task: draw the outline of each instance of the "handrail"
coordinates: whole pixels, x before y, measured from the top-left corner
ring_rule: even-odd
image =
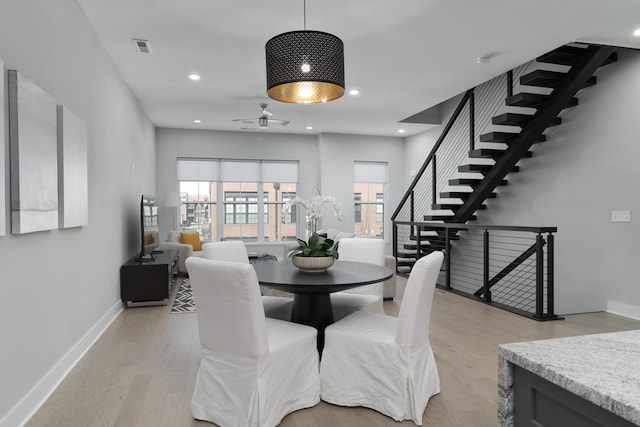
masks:
[[[396,224],[401,225],[409,225],[432,226],[440,228],[463,229],[478,229],[495,230],[514,231],[540,233],[552,233],[557,232],[557,227],[544,227],[522,226],[485,225],[477,224],[455,223],[447,223],[423,221],[419,222],[413,221],[395,221]]]
[[[470,89],[466,91],[456,109],[443,130],[443,131],[429,154],[399,203],[391,217],[391,221],[394,221],[415,187],[424,173],[427,167],[454,124],[468,101],[474,89]]]

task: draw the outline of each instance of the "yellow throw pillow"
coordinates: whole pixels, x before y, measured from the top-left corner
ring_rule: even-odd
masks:
[[[192,245],[194,251],[201,251],[202,249],[201,243],[200,241],[199,234],[197,233],[189,233],[181,232],[180,234],[181,242],[185,244],[189,244]]]

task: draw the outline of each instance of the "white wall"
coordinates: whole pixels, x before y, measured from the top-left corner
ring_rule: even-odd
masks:
[[[342,223],[331,216],[327,216],[322,219],[322,228],[334,228],[352,232],[354,228],[353,173],[355,161],[388,162],[388,170],[387,193],[384,230],[386,242],[392,242],[392,228],[389,219],[405,191],[403,177],[406,173],[403,154],[404,146],[402,138],[336,134],[321,134],[318,139],[320,172],[320,190],[323,195],[331,195],[337,198],[341,205],[344,217]]]
[[[424,132],[405,138],[404,145],[404,160],[405,170],[402,177],[403,181],[403,194],[412,182],[414,178],[413,174],[418,172],[442,133],[451,116],[462,99],[462,94],[444,102],[440,105],[441,125],[432,128]]]
[[[0,3],[0,58],[5,61],[5,69],[16,69],[86,121],[88,132],[89,226],[28,234],[0,236],[0,255],[3,271],[0,287],[4,299],[0,313],[0,426],[19,426],[47,395],[82,353],[120,311],[119,268],[138,248],[138,216],[140,193],[155,191],[155,160],[154,129],[107,54],[75,0],[5,0]],[[9,163],[7,130],[4,145],[7,161],[0,168],[6,179],[6,205],[9,210]]]
[[[625,315],[640,318],[640,279],[636,268],[640,251],[640,169],[637,162],[640,157],[640,132],[638,125],[640,82],[640,56],[635,52],[620,51],[618,62],[602,68],[597,72],[598,84],[578,93],[580,105],[562,113],[563,124],[547,131],[548,141],[534,146],[534,158],[522,160],[520,173],[509,174],[509,186],[499,188],[497,199],[487,201],[487,210],[478,212],[478,223],[510,225],[557,226],[556,247],[556,312],[566,313],[609,310]],[[612,210],[632,210],[632,223],[611,223]]]

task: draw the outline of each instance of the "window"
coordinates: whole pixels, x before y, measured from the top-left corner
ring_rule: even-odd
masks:
[[[297,205],[292,205],[290,210],[284,217],[282,221],[286,224],[292,224],[296,223],[297,213]],[[288,191],[282,193],[282,200],[283,204],[296,197],[296,193]]]
[[[384,221],[384,194],[386,183],[387,167],[387,163],[361,162],[354,162],[354,233],[357,235],[366,235],[379,236],[383,237]]]
[[[201,240],[208,241],[217,239],[215,223],[216,214],[215,216],[216,208],[215,198],[216,190],[215,183],[200,181],[180,181],[180,195],[182,204],[180,208],[180,229],[197,231],[200,235]]]
[[[258,224],[258,196],[257,192],[225,192],[225,224]],[[264,223],[268,224],[268,213],[265,209],[264,216]],[[267,196],[264,194],[264,202],[268,202]]]
[[[383,194],[381,193],[376,193],[376,223],[383,223],[384,221],[384,201]]]
[[[361,208],[362,194],[360,193],[354,193],[354,223],[358,224],[362,222],[361,217],[362,210]]]
[[[195,159],[177,159],[177,173],[182,200],[181,213],[181,228],[198,230],[203,241],[222,239],[235,239],[264,241],[295,237],[296,233],[295,208],[287,218],[282,218],[282,206],[287,199],[295,197],[297,189],[298,162],[245,160]]]

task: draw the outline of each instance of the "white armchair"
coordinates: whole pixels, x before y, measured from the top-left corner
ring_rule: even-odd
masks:
[[[232,241],[207,242],[202,245],[203,258],[211,260],[249,264],[249,259],[245,244],[241,241],[236,240]],[[277,296],[262,296],[262,300],[265,314],[268,318],[272,318],[289,321],[291,317],[291,313],[293,305],[293,300],[291,297]]]
[[[331,294],[331,298],[333,309],[334,319],[338,320],[358,310],[364,310],[384,314],[383,305],[383,283],[379,282]],[[385,242],[381,239],[374,239],[342,238],[339,247],[340,260],[368,263],[383,266],[385,265]]]
[[[200,364],[196,378],[190,409],[194,418],[211,422],[221,426],[239,426],[258,427],[275,426],[290,412],[316,405],[319,401],[320,386],[319,375],[319,358],[316,346],[317,331],[311,327],[290,322],[265,318],[256,275],[252,266],[248,263],[216,261],[191,257],[187,261],[197,308],[197,317],[201,348]],[[218,286],[220,282],[233,284],[233,286]]]
[[[396,261],[394,256],[390,255],[385,255],[385,266],[394,272],[393,276],[385,281],[383,287],[383,297],[385,300],[389,299],[393,299],[396,295]],[[352,238],[350,237],[366,238],[366,236],[357,236],[353,233],[345,232],[330,228],[325,231],[319,231],[319,233],[326,233],[328,238],[338,242],[343,238]]]
[[[416,262],[410,274],[398,317],[364,311],[358,311],[330,325],[325,331],[325,343],[321,364],[321,399],[330,403],[343,406],[364,406],[385,414],[397,421],[411,420],[418,425],[422,425],[423,415],[430,397],[440,392],[440,383],[435,360],[429,341],[429,324],[435,286],[443,259],[443,252],[434,252]]]

